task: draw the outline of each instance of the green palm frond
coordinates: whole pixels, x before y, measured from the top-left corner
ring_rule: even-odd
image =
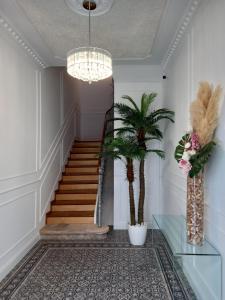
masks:
[[[153,153],[157,154],[160,158],[164,159],[165,157],[165,152],[161,150],[155,149],[148,149],[147,152],[149,153]]]
[[[144,153],[142,149],[140,149],[135,136],[128,136],[126,137],[106,138],[104,144],[103,149],[102,156],[110,156],[115,159],[119,158],[134,159],[140,159],[143,157]]]
[[[108,123],[111,122],[119,121],[126,122],[126,119],[122,118],[111,118],[113,119],[108,119],[107,121]]]
[[[136,135],[139,140],[139,146],[141,141],[142,145],[146,141],[145,139],[149,138],[148,142],[152,139],[160,140],[163,138],[163,134],[159,126],[160,121],[164,119],[174,123],[174,112],[166,108],[158,109],[149,112],[149,108],[155,99],[157,95],[156,93],[152,93],[148,94],[145,93],[142,95],[140,109],[135,102],[131,97],[126,95],[121,98],[128,100],[132,105],[132,106],[122,103],[115,103],[114,107],[120,116],[120,117],[113,119],[121,121],[123,125],[121,129],[117,129],[114,131],[118,133],[118,136],[125,137],[130,134]]]
[[[167,119],[171,121],[172,122],[174,122],[174,117],[175,113],[172,111],[168,109],[164,108],[163,109],[159,109],[152,112],[147,116],[147,120],[150,122],[156,123],[157,122],[162,119]]]
[[[115,103],[114,106],[115,110],[123,117],[129,117],[133,115],[135,110],[129,106],[123,103]]]
[[[174,114],[174,111],[172,111],[166,108],[161,108],[163,109],[159,109],[155,110],[149,114],[153,117],[155,117],[162,114],[171,114],[169,115],[174,116],[175,112]]]
[[[146,135],[152,138],[154,137],[159,140],[163,138],[163,134],[161,130],[159,128],[158,124],[147,124],[149,125],[145,127],[145,131]]]
[[[152,119],[152,124],[158,123],[160,120],[165,119],[171,121],[173,124],[174,122],[174,121],[173,117],[172,117],[168,115],[161,115]]]
[[[157,95],[156,93],[152,93],[148,95],[145,92],[142,96],[141,101],[141,112],[143,117],[146,117],[147,113],[149,109],[149,107],[153,102],[155,99]]]
[[[136,111],[140,112],[140,110],[133,99],[129,96],[128,95],[124,95],[123,94],[122,99],[125,99],[131,102],[134,107]]]
[[[107,134],[107,136],[109,136],[113,133],[116,132],[118,136],[121,136],[126,135],[131,133],[135,134],[135,129],[132,127],[118,127],[120,128],[116,128],[112,130],[110,130]]]

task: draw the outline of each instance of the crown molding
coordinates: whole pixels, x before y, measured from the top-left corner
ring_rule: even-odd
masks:
[[[202,0],[190,0],[188,6],[184,15],[177,29],[174,37],[171,42],[169,47],[162,61],[162,69],[165,70],[170,60],[178,46],[188,27],[199,5],[201,1]]]
[[[0,26],[7,32],[10,37],[14,39],[21,48],[35,61],[35,63],[39,64],[43,69],[47,67],[45,63],[43,62],[39,56],[28,44],[16,30],[5,20],[1,14],[0,16]]]

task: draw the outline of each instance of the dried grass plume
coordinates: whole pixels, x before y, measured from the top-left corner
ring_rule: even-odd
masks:
[[[201,82],[199,85],[199,89],[197,95],[197,100],[193,101],[190,108],[191,122],[193,130],[197,133],[201,145],[204,146],[212,140],[214,132],[216,128],[218,123],[219,109],[219,104],[222,92],[221,86],[219,84],[214,90],[213,85],[211,85],[207,82]]]

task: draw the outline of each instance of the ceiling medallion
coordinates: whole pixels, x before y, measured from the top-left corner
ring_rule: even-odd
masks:
[[[93,0],[83,0],[83,5],[84,9],[88,11],[89,19],[89,42],[87,47],[83,47],[75,48],[68,52],[67,57],[67,70],[68,74],[75,78],[91,83],[94,81],[98,81],[110,77],[112,74],[112,58],[110,53],[106,50],[99,48],[91,46],[91,14],[96,8],[96,2]]]
[[[108,12],[111,8],[114,1],[115,0],[95,0],[94,2],[96,3],[96,7],[93,11],[92,9],[92,16],[99,16],[104,14]],[[70,9],[79,14],[87,16],[89,15],[88,11],[84,6],[84,2],[87,2],[88,4],[88,0],[87,1],[79,0],[65,0],[65,2]]]

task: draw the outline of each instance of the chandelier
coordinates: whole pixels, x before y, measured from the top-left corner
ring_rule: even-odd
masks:
[[[91,46],[91,10],[94,10],[96,8],[96,4],[93,0],[83,1],[83,7],[89,11],[89,43],[88,47],[83,47],[75,48],[68,52],[67,57],[67,72],[73,77],[90,83],[94,81],[98,81],[110,77],[112,74],[112,59],[111,54],[107,51],[103,49]]]

